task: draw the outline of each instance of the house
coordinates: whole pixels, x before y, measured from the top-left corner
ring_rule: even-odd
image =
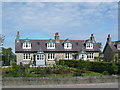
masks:
[[[100,50],[95,40],[94,35],[95,34],[91,34],[91,37],[89,39],[85,40],[71,40],[67,39],[63,40],[60,39],[59,33],[55,33],[54,39],[20,39],[20,35],[18,31],[16,36],[15,43],[15,51],[17,59],[17,64],[20,64],[21,61],[24,64],[28,64],[29,62],[33,62],[37,65],[38,65],[55,64],[56,60],[64,59],[69,60],[73,60],[71,59],[77,60],[81,59],[85,60],[89,60],[94,61],[94,57],[99,57],[99,54]]]
[[[120,41],[112,41],[111,38],[110,33],[107,38],[107,41],[105,47],[103,51],[104,57],[104,61],[109,62],[118,62],[120,59]]]

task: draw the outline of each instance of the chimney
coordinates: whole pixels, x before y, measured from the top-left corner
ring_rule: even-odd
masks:
[[[16,37],[16,42],[19,42],[20,36],[19,31],[18,30]]]
[[[107,40],[108,44],[111,40],[111,37],[109,33],[108,35]]]
[[[90,40],[94,41],[94,34],[91,34]]]
[[[58,43],[59,43],[59,33],[57,33],[59,32],[55,33],[55,42]]]

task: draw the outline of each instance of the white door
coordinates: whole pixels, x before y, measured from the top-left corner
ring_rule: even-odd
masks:
[[[45,55],[43,54],[37,54],[36,57],[36,65],[45,65]]]

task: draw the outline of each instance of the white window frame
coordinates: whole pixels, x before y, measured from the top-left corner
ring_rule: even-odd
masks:
[[[88,59],[94,59],[94,53],[88,53],[87,56]]]
[[[47,43],[47,49],[55,49],[55,43]]]
[[[23,49],[31,49],[31,43],[27,42],[28,43],[24,42],[23,45]]]
[[[93,49],[93,43],[87,43],[86,45],[86,49]]]
[[[55,54],[53,53],[48,53],[48,60],[54,60],[55,58]]]
[[[30,53],[23,53],[23,60],[31,60],[31,56]]]
[[[120,50],[120,44],[118,44],[117,47],[118,50]]]
[[[70,59],[71,61],[72,57],[72,53],[65,53],[65,55],[64,59]]]
[[[72,44],[70,43],[64,43],[64,49],[72,49]]]
[[[36,56],[36,60],[44,60],[45,59],[45,55],[43,54],[37,54]]]

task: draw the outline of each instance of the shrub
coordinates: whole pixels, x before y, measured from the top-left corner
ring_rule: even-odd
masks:
[[[109,72],[107,71],[103,71],[102,74],[105,75],[109,75]]]
[[[112,75],[113,74],[120,74],[119,70],[120,66],[120,63],[106,62],[94,62],[79,60],[59,60],[59,64],[62,65],[63,65],[64,62],[64,65],[68,65],[67,66],[76,68],[81,69],[86,68],[84,69],[88,70],[95,72],[102,73],[105,71],[108,71],[108,74]]]
[[[81,76],[82,74],[81,70],[79,69],[77,69],[73,76]]]

